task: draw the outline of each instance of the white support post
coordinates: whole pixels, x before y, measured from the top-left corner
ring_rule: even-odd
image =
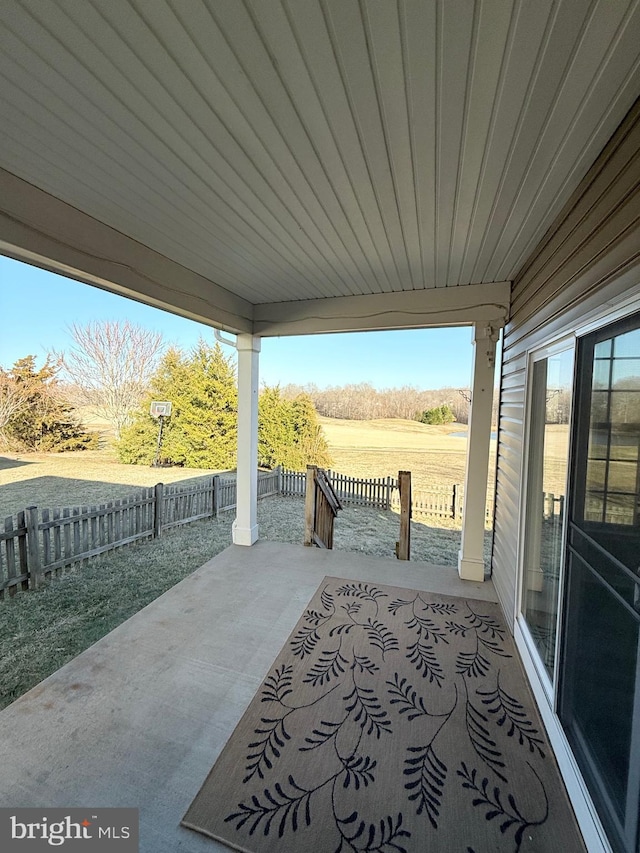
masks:
[[[474,354],[472,395],[469,420],[461,546],[458,559],[459,576],[464,580],[483,581],[485,569],[483,555],[488,470],[490,446],[496,342],[500,323],[495,325],[474,325]]]
[[[238,437],[237,460],[237,502],[236,517],[232,527],[233,544],[251,546],[258,540],[257,508],[258,419],[259,363],[261,338],[248,334],[238,334],[237,339],[238,365]]]

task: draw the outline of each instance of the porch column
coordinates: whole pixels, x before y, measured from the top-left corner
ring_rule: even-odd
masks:
[[[497,326],[476,324],[474,328],[474,351],[472,393],[469,420],[461,546],[458,559],[459,576],[465,580],[484,581],[483,543],[491,428],[496,341],[498,337]]]
[[[258,420],[259,356],[262,341],[259,337],[248,334],[238,334],[237,339],[238,367],[238,437],[237,460],[237,505],[236,516],[232,529],[233,544],[250,546],[258,540],[257,507]]]

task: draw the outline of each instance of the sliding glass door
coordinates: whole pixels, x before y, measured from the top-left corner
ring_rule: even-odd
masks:
[[[577,338],[577,343],[561,343],[530,355],[528,377],[528,424],[519,624],[527,653],[548,696],[549,712],[569,746],[611,846],[616,853],[640,853],[640,314],[635,315]]]
[[[560,720],[613,848],[624,853],[640,851],[639,828],[640,794],[640,423],[640,320],[637,316],[587,336],[580,341],[577,373],[576,408],[567,541],[566,586],[563,614],[558,709]]]

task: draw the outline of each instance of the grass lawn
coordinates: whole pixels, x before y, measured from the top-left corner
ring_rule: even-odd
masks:
[[[44,508],[69,507],[100,504],[132,495],[144,487],[154,486],[157,482],[170,483],[186,483],[196,478],[217,473],[206,469],[168,468],[153,468],[149,466],[126,465],[118,462],[112,450],[107,450],[61,453],[0,454],[0,520],[29,506]]]
[[[161,538],[135,544],[95,558],[44,585],[36,591],[23,592],[0,603],[0,707],[4,707],[181,580],[227,546],[231,540],[232,514],[227,513],[216,520],[199,522],[170,530]]]
[[[6,706],[228,546],[231,541],[231,526],[234,514],[230,511],[216,519],[200,521],[167,531],[161,539],[138,543],[94,559],[45,585],[37,591],[20,593],[0,603],[0,708]],[[334,545],[336,549],[394,558],[394,548],[399,532],[399,518],[396,514],[368,508],[347,507],[337,518]],[[260,501],[258,517],[261,538],[302,544],[304,528],[304,500],[300,498],[274,497]],[[412,559],[444,565],[456,565],[461,530],[438,528],[412,522]],[[485,552],[488,560],[491,533],[485,533]]]
[[[233,512],[168,531],[160,539],[143,542],[99,557],[32,592],[21,593],[0,603],[0,707],[4,707],[224,549],[230,543]],[[72,454],[33,454],[0,456],[0,520],[30,505],[46,508],[98,504],[126,496],[160,481],[167,483],[185,482],[214,472],[196,469],[160,469],[119,464],[112,452],[106,450]],[[443,427],[422,425],[411,421],[335,421],[321,419],[330,444],[334,470],[355,476],[396,476],[398,470],[412,470],[414,489],[444,486],[463,481],[466,441],[449,433],[465,429],[456,425]],[[334,548],[394,559],[394,547],[399,534],[399,515],[369,508],[348,507],[337,517]],[[440,520],[429,523],[412,522],[411,558],[439,565],[456,565],[460,539],[460,528]],[[303,543],[304,499],[275,497],[260,502],[258,512],[261,538],[277,541]],[[485,532],[485,554],[488,561],[491,531]]]
[[[215,473],[209,470],[125,465],[118,462],[112,449],[79,453],[0,455],[0,520],[28,506],[47,508],[93,505],[128,496],[143,487],[153,486],[158,482],[170,483],[183,482]],[[396,477],[399,470],[411,470],[414,491],[442,488],[449,490],[454,483],[464,483],[467,441],[465,437],[466,425],[429,426],[413,421],[396,419],[361,421],[320,418],[329,445],[333,470],[355,477]],[[493,484],[496,442],[492,440],[489,482]]]

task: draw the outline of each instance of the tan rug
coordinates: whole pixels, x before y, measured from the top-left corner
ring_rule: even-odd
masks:
[[[572,812],[512,642],[496,604],[334,578],[325,578],[185,815],[182,823],[233,848],[252,853],[418,853],[492,853],[496,851],[585,851]]]

